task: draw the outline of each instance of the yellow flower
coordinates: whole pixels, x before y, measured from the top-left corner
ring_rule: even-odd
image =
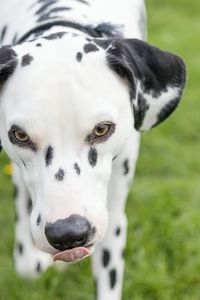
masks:
[[[4,167],[4,173],[9,176],[11,176],[13,172],[13,168],[11,162],[10,164],[6,164]]]

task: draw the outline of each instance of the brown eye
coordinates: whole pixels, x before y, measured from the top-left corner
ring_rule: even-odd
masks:
[[[29,136],[27,134],[20,130],[14,130],[13,133],[14,138],[18,141],[21,142],[25,143],[26,142],[29,140]]]
[[[13,124],[8,132],[8,137],[11,143],[16,146],[26,149],[30,149],[35,152],[39,149],[38,148],[37,144],[32,141],[31,140],[29,136],[24,129],[21,128],[17,125]]]
[[[115,130],[116,125],[113,122],[109,121],[103,121],[95,126],[92,131],[91,134],[87,135],[85,140],[86,142],[91,144],[96,143],[101,143],[107,141],[114,132]]]
[[[94,133],[96,137],[100,137],[104,136],[110,131],[111,125],[110,123],[101,123],[97,125],[94,130]]]

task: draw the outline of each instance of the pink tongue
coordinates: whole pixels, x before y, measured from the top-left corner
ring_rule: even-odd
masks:
[[[53,254],[53,259],[54,261],[59,260],[66,262],[73,262],[86,256],[89,255],[89,250],[87,248],[83,247],[79,247],[72,249],[63,251],[55,254],[54,256]]]

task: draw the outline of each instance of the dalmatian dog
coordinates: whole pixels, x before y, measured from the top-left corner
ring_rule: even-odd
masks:
[[[149,130],[167,118],[176,108],[180,100],[185,82],[185,69],[183,61],[177,56],[159,49],[145,42],[145,8],[143,0],[27,0],[0,0],[0,135],[1,145],[13,163],[13,181],[15,186],[16,220],[14,258],[16,270],[25,277],[33,277],[46,269],[54,261],[76,262],[91,255],[98,300],[121,300],[124,264],[123,254],[126,242],[127,219],[124,210],[131,180],[133,176],[138,155],[140,132]]]

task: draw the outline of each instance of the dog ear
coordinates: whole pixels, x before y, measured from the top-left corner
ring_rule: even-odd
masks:
[[[17,65],[17,55],[15,51],[13,50],[11,46],[4,46],[0,48],[0,89],[3,84],[9,77],[11,75],[12,75]]]
[[[135,39],[118,39],[116,40],[110,40],[110,43],[104,43],[104,48],[107,48],[107,61],[112,70],[116,72],[120,77],[127,81],[129,86],[134,115],[134,125],[136,130],[141,131],[145,131],[157,125],[169,116],[176,108],[180,100],[185,83],[186,72],[184,63],[181,58],[168,52],[163,51],[143,41]]]
[[[0,48],[0,92],[1,90],[1,89],[6,80],[8,79],[10,75],[12,75],[17,65],[17,55],[15,51],[13,50],[11,46],[4,46]],[[0,139],[0,153],[2,149],[1,141]]]

